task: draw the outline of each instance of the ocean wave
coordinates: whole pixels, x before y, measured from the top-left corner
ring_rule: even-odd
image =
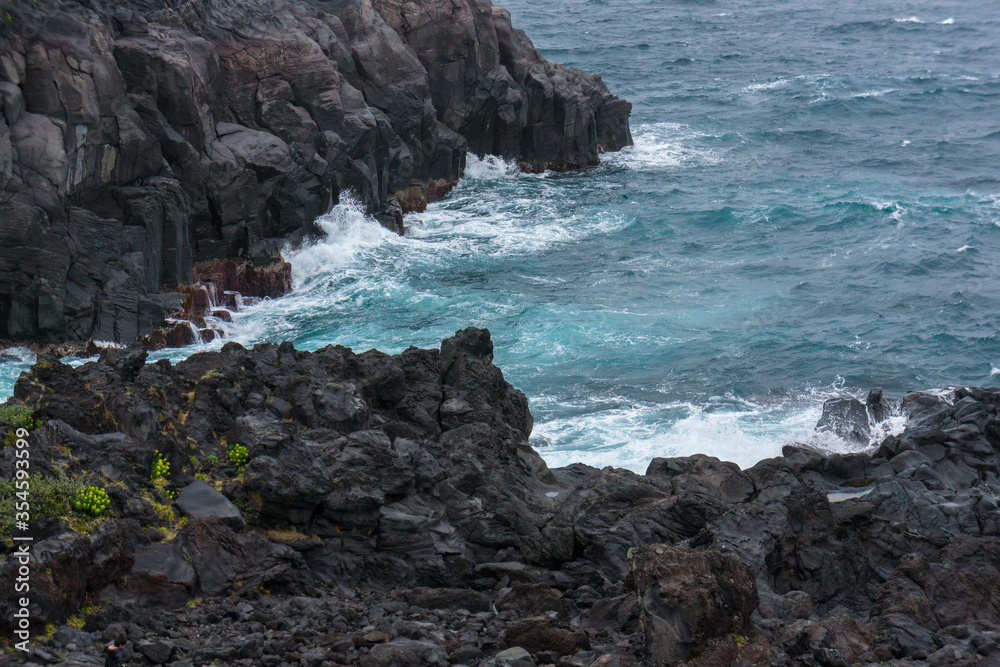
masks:
[[[0,349],[0,360],[24,364],[34,364],[37,360],[37,355],[28,348],[16,346],[4,349]]]
[[[754,84],[749,85],[743,88],[741,92],[748,93],[755,93],[787,86],[791,81],[790,79],[780,78],[770,82]]]
[[[329,275],[333,271],[347,268],[366,252],[398,240],[399,236],[381,226],[378,222],[366,215],[364,207],[356,197],[348,193],[341,196],[341,202],[330,211],[316,220],[316,224],[326,236],[318,241],[307,243],[296,249],[285,249],[282,256],[292,264],[293,287],[300,290],[308,287],[309,283]]]
[[[716,164],[722,159],[716,152],[708,148],[696,146],[697,141],[708,136],[684,125],[666,122],[640,124],[633,132],[634,145],[617,152],[604,155],[603,162],[609,165],[623,167],[637,171],[655,171],[690,164]]]
[[[921,20],[918,17],[914,16],[904,18],[895,18],[894,21],[896,23],[912,23],[921,24],[925,22]]]
[[[463,178],[472,181],[482,181],[486,182],[503,180],[517,177],[519,172],[516,162],[492,155],[479,156],[469,153],[466,158],[466,165]]]
[[[859,392],[847,392],[839,380],[826,387],[808,389],[799,394],[781,399],[742,400],[731,395],[712,398],[700,403],[680,401],[660,404],[628,402],[614,397],[596,397],[568,404],[551,397],[533,398],[532,407],[536,415],[533,443],[549,465],[555,467],[581,462],[598,467],[612,465],[642,473],[654,457],[682,456],[695,452],[734,462],[746,469],[764,458],[780,456],[783,445],[804,444],[829,452],[843,453],[869,450],[881,443],[885,437],[902,432],[907,419],[898,410],[872,428],[870,441],[863,443],[847,442],[833,433],[816,431],[815,427],[822,414],[823,402],[831,398],[864,395]],[[554,410],[564,416],[547,420],[543,414]]]
[[[865,98],[880,97],[886,95],[890,93],[895,92],[896,89],[892,88],[886,88],[888,89],[871,90],[859,93],[855,93],[850,97],[857,98]]]

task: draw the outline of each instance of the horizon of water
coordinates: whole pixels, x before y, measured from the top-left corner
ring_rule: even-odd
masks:
[[[987,2],[838,2],[816,10],[812,3],[688,2],[568,0],[559,4],[518,0],[502,3],[549,60],[601,74],[611,91],[632,102],[635,146],[603,157],[602,166],[576,173],[527,175],[500,159],[471,157],[462,183],[445,199],[406,219],[408,235],[399,238],[368,219],[349,198],[319,221],[328,238],[285,254],[293,264],[294,292],[236,315],[235,341],[291,340],[303,350],[332,343],[396,353],[412,345],[431,347],[469,324],[491,329],[504,377],[527,394],[536,425],[531,441],[552,467],[576,462],[644,469],[652,457],[706,453],[747,466],[798,440],[841,451],[857,448],[813,433],[824,399],[883,387],[888,394],[966,384],[995,385],[1000,374],[1000,17]],[[30,356],[20,363],[0,363],[0,395],[7,395]],[[175,359],[216,344],[156,354]]]

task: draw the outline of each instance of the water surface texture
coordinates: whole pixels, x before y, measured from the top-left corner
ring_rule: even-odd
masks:
[[[450,197],[407,219],[410,235],[395,238],[346,202],[320,221],[330,238],[288,254],[294,264],[295,293],[236,318],[239,341],[292,339],[303,350],[334,343],[397,352],[412,344],[428,347],[469,324],[490,328],[496,343],[496,359],[509,381],[527,393],[536,422],[533,442],[552,466],[578,461],[644,470],[650,458],[703,452],[746,465],[778,453],[785,442],[810,439],[823,399],[836,394],[862,394],[875,385],[896,396],[906,390],[1000,382],[1000,17],[994,2],[711,2],[516,0],[504,4],[549,60],[600,73],[613,92],[633,102],[634,148],[606,157],[602,166],[582,173],[524,176],[496,158],[471,159],[465,180]],[[7,394],[24,363],[0,363],[0,394]]]

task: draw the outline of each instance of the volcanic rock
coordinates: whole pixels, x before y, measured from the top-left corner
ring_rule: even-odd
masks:
[[[489,0],[347,1],[284,0],[124,1],[106,5],[72,0],[60,3],[13,3],[0,29],[0,340],[89,340],[129,342],[156,329],[180,307],[184,296],[166,291],[209,277],[223,290],[273,297],[288,288],[288,266],[276,261],[285,244],[297,245],[320,232],[315,220],[348,197],[388,227],[403,233],[402,215],[444,195],[461,178],[468,150],[520,160],[526,170],[575,169],[599,163],[599,154],[629,145],[629,104],[611,95],[599,77],[549,63]],[[157,335],[152,347],[190,343],[194,335],[181,327]]]
[[[287,343],[245,349],[234,342],[176,363],[147,361],[141,349],[110,351],[76,368],[44,356],[17,382],[14,400],[47,422],[29,434],[32,471],[44,480],[102,486],[110,496],[109,519],[96,526],[67,511],[33,521],[31,622],[37,630],[85,612],[84,634],[59,630],[45,649],[74,656],[91,632],[120,624],[135,642],[172,641],[176,660],[196,664],[422,664],[463,661],[471,666],[510,664],[726,664],[803,666],[858,664],[987,665],[1000,654],[1000,610],[992,593],[1000,587],[1000,389],[958,388],[948,395],[909,393],[900,404],[908,425],[868,450],[838,456],[795,444],[745,470],[706,456],[655,459],[646,474],[580,465],[550,470],[529,444],[532,423],[527,401],[492,363],[493,345],[487,330],[468,329],[443,342],[440,350],[411,349],[393,356],[332,346],[306,353]],[[181,513],[196,473],[222,489],[249,525],[237,533],[217,517],[183,519]],[[0,555],[0,622],[9,623],[18,600],[12,584],[17,563],[7,546]],[[0,449],[0,477],[11,480],[17,469],[16,448]],[[250,452],[245,473],[229,462],[228,446],[239,442]],[[153,480],[149,474],[156,451],[171,464],[168,478]],[[35,658],[13,655],[13,665]]]

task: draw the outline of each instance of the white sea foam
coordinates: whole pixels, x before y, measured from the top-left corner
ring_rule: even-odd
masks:
[[[915,16],[911,16],[904,18],[898,18],[894,19],[894,22],[899,23],[915,23],[920,24],[924,22]]]
[[[974,250],[974,247],[970,245],[964,245],[955,252],[960,253],[964,253],[970,250]]]
[[[911,144],[911,141],[909,140],[904,140],[900,145],[904,147],[907,146]]]
[[[506,160],[498,156],[488,155],[480,157],[469,153],[466,159],[466,166],[463,178],[475,181],[496,181],[515,177],[519,175],[517,164],[512,160]]]
[[[824,401],[831,398],[852,396],[864,400],[862,392],[846,392],[839,376],[833,384],[784,399],[739,400],[731,396],[713,398],[702,404],[678,402],[657,405],[646,403],[615,405],[614,398],[598,397],[572,405],[561,405],[561,411],[573,416],[550,420],[539,417],[555,399],[544,397],[533,399],[533,410],[537,413],[533,441],[549,466],[558,467],[579,461],[599,468],[609,464],[643,473],[653,457],[683,456],[696,452],[734,462],[746,469],[764,458],[779,456],[785,444],[804,444],[828,452],[842,453],[871,450],[890,435],[898,435],[905,427],[907,419],[898,409],[872,428],[870,440],[865,443],[847,442],[831,432],[819,432],[814,429],[821,416]]]
[[[536,443],[551,443],[538,450],[550,466],[557,467],[579,461],[597,467],[612,465],[643,472],[652,458],[678,456],[698,452],[735,462],[742,467],[751,466],[762,458],[779,455],[784,444],[808,436],[821,412],[813,405],[797,410],[784,410],[781,406],[747,405],[724,408],[686,403],[674,403],[666,405],[636,405],[606,409],[549,421],[536,421],[534,435]]]
[[[27,348],[18,346],[4,349],[0,349],[0,358],[7,357],[9,360],[18,362],[24,364],[34,364],[37,360],[36,354]]]
[[[955,19],[953,18],[948,18],[940,22],[941,25],[951,25],[955,23]]]
[[[400,238],[365,214],[363,205],[353,196],[349,194],[342,196],[341,203],[315,221],[317,225],[327,236],[316,243],[308,243],[297,249],[286,249],[282,255],[292,264],[293,287],[298,288],[306,286],[310,281],[330,274],[332,270],[346,268],[367,251]]]
[[[994,376],[1000,375],[1000,368],[999,368],[995,366],[991,366],[991,371],[990,373],[991,377]]]
[[[763,91],[772,90],[786,86],[790,83],[790,79],[780,78],[773,81],[762,83],[752,84],[744,87],[742,92],[749,93],[755,93]]]
[[[888,89],[871,90],[859,93],[853,94],[852,97],[855,98],[863,98],[880,97],[895,91],[895,89],[891,88],[886,88]]]
[[[714,150],[696,145],[698,140],[707,136],[681,124],[666,122],[639,125],[633,132],[634,145],[623,149],[617,152],[604,155],[602,159],[606,164],[621,166],[638,171],[656,171],[691,164],[714,164],[719,162],[721,158]]]

